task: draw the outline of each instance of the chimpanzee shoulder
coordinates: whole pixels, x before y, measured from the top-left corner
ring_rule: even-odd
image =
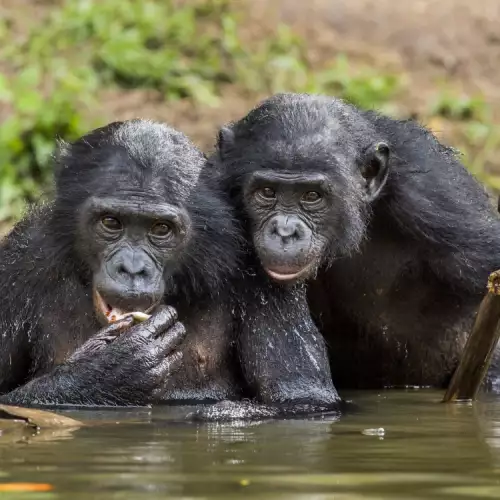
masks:
[[[413,120],[396,120],[368,110],[364,115],[386,139],[391,146],[391,168],[385,190],[374,209],[380,211],[380,219],[386,215],[397,224],[397,229],[430,252],[428,262],[437,276],[443,276],[448,286],[462,288],[473,294],[484,292],[487,275],[499,265],[499,254],[493,250],[500,242],[500,223],[491,198],[486,190],[461,163],[459,151],[440,142],[432,132]]]

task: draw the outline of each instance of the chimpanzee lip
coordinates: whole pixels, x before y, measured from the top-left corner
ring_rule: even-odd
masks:
[[[277,281],[285,282],[290,281],[295,281],[308,273],[313,264],[314,263],[310,263],[305,266],[296,272],[290,273],[285,273],[274,271],[266,266],[265,270],[270,277]]]
[[[98,318],[104,323],[113,323],[133,313],[140,312],[140,313],[149,314],[156,308],[160,301],[156,302],[146,309],[141,310],[137,309],[133,311],[128,311],[110,304],[104,299],[98,290],[94,288],[93,295],[94,305]]]

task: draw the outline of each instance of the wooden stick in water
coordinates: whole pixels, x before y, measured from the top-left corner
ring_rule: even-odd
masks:
[[[478,312],[472,331],[468,339],[460,362],[451,380],[442,402],[451,402],[459,400],[474,400],[487,372],[500,335],[500,271],[496,271],[489,275],[488,284],[488,291],[481,303]]]

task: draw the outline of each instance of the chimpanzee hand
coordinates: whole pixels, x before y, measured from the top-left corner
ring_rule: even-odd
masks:
[[[50,373],[39,377],[5,395],[0,397],[0,401],[8,404],[31,405],[62,405],[113,406],[140,406],[147,405],[160,398],[169,375],[181,365],[182,353],[174,350],[182,341],[185,335],[184,326],[177,321],[177,313],[173,307],[162,306],[153,316],[143,323],[131,326],[132,320],[128,318],[105,328],[87,342],[64,363],[56,368]]]
[[[173,307],[164,306],[147,321],[132,326],[132,318],[126,318],[103,329],[75,352],[67,362],[57,369],[71,372],[74,377],[80,377],[81,381],[78,385],[83,386],[80,391],[87,404],[114,405],[146,405],[160,397],[167,377],[181,365],[182,353],[174,350],[183,340],[185,333],[184,326],[177,321],[177,313]]]
[[[70,363],[96,355],[100,351],[101,351],[118,337],[122,333],[127,329],[131,327],[134,321],[132,317],[128,316],[105,327],[89,339],[68,358],[67,362]]]

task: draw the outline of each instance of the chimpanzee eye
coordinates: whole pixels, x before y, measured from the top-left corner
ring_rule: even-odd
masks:
[[[156,237],[163,238],[164,238],[170,235],[172,231],[172,227],[167,223],[161,222],[162,223],[157,223],[152,226],[150,233]]]
[[[275,192],[272,188],[268,187],[263,187],[259,192],[260,195],[264,198],[269,199],[273,199],[276,197],[276,193]]]
[[[307,192],[303,195],[302,200],[306,202],[313,203],[318,201],[321,199],[321,195],[318,192],[314,191],[310,191],[308,192]]]
[[[101,218],[101,224],[109,231],[115,231],[113,232],[121,231],[123,227],[121,223],[117,218],[110,216],[105,216]]]

